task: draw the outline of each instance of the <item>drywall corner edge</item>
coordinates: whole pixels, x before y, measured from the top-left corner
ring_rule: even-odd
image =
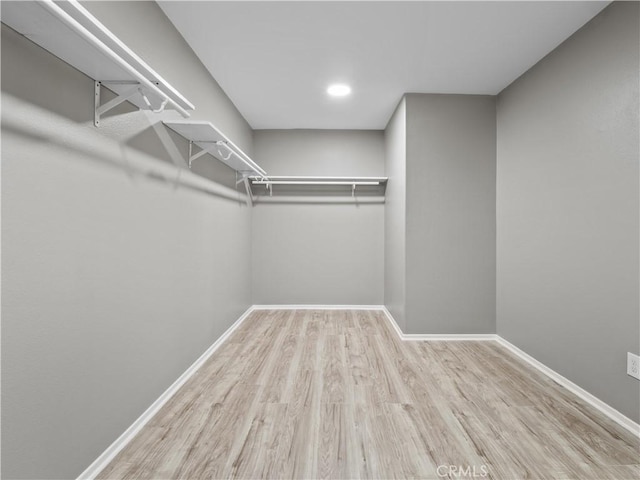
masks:
[[[497,341],[497,334],[404,334],[392,315],[384,305],[381,309],[391,324],[392,327],[402,341]]]

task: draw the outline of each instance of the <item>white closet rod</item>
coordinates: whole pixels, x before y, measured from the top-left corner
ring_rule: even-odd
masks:
[[[138,80],[143,85],[154,92],[161,97],[166,99],[183,117],[187,118],[190,116],[188,112],[163,92],[154,84],[109,48],[92,34],[84,27],[51,0],[44,0],[41,4],[80,35],[99,50],[110,58]],[[108,79],[93,79],[96,80],[110,80]]]
[[[361,182],[365,181],[382,183],[389,179],[386,177],[356,177],[334,176],[274,176],[268,175],[268,180],[282,181],[286,180],[309,181],[344,181],[349,184],[353,184],[353,182]],[[252,177],[253,180],[263,180],[260,178]]]
[[[231,140],[228,139],[221,141],[215,143],[219,146],[222,146],[239,159],[253,171],[261,175],[266,176],[266,172],[260,167],[247,155],[236,145],[231,141]],[[197,144],[199,142],[193,142]]]
[[[195,106],[190,102],[154,70],[141,58],[117,37],[111,32],[94,16],[80,4],[78,0],[68,0],[68,3],[72,6],[86,18],[90,20],[95,27],[104,35],[116,44],[124,52],[135,60],[140,67],[160,83],[174,95],[178,101],[182,101],[187,108],[195,110]]]
[[[207,193],[234,201],[246,202],[246,194],[198,175],[169,163],[165,163],[143,153],[135,153],[126,146],[124,151],[121,144],[117,144],[96,132],[80,128],[65,120],[34,123],[31,119],[44,115],[42,110],[15,99],[9,95],[2,100],[2,119],[3,127],[44,140],[63,149],[82,155],[86,158],[104,162],[128,173],[134,172],[151,179],[163,181],[168,184],[181,185],[189,189]]]
[[[327,181],[323,180],[313,181],[300,181],[278,180],[252,180],[252,185],[333,185],[337,186],[341,185],[346,186],[375,186],[380,185],[380,181]]]
[[[279,196],[275,197],[263,196],[257,196],[253,198],[255,205],[264,204],[385,204],[385,197],[358,197],[346,196],[338,197],[316,196],[303,197],[297,196]]]

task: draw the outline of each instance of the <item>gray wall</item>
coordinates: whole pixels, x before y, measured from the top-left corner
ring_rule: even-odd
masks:
[[[495,333],[495,177],[496,147],[495,96],[408,94],[406,98],[406,326],[405,333],[439,334],[476,333]]]
[[[154,1],[124,1],[119,5],[113,5],[113,1],[83,1],[82,5],[101,21],[110,30],[189,100],[195,105],[196,109],[190,112],[192,120],[205,120],[213,123],[248,154],[252,155],[252,130],[233,104],[160,8]],[[121,127],[121,122],[118,118],[114,124]],[[144,144],[145,149],[151,148],[149,144]],[[208,164],[221,164],[213,161]]]
[[[4,26],[2,36],[2,478],[75,478],[250,306],[250,210],[241,202],[211,196],[130,173],[126,166],[142,160],[170,161],[145,114],[128,107],[107,119],[98,131],[93,126],[93,81]],[[251,151],[251,130],[154,3],[111,2],[87,6],[131,47],[197,105],[194,118],[205,118],[217,123],[244,148]],[[120,157],[121,168],[101,160],[103,150]],[[17,128],[16,118],[29,125],[30,133]],[[178,118],[174,111],[165,113],[163,118]],[[186,153],[186,142],[178,145]]]
[[[254,206],[252,214],[253,304],[382,304],[384,283],[384,204],[339,204],[295,202],[297,203],[259,204]],[[257,161],[271,175],[364,176],[384,176],[384,140],[382,131],[277,130],[263,130],[254,132],[254,147]]]
[[[385,205],[384,258],[384,304],[402,330],[406,330],[405,312],[406,302],[406,164],[406,102],[403,97],[385,129],[385,173],[389,178],[386,194]]]
[[[626,374],[626,351],[640,353],[639,290],[639,119],[639,4],[635,2],[615,2],[498,96],[497,258],[497,333],[637,422],[640,418],[640,383]]]

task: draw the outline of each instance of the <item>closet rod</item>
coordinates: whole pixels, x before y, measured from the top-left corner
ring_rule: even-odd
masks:
[[[227,149],[230,153],[234,155],[249,168],[252,172],[260,174],[266,176],[266,172],[260,167],[246,154],[236,145],[230,140],[226,139],[226,140],[214,142],[219,146],[222,146]],[[195,142],[196,144],[199,142]]]
[[[348,186],[375,186],[380,185],[380,181],[292,181],[282,180],[284,181],[276,180],[252,180],[252,185],[317,185]]]
[[[320,181],[349,181],[350,185],[354,181],[370,181],[383,182],[389,179],[386,177],[365,177],[355,176],[351,177],[347,176],[273,176],[269,175],[268,178],[272,180],[295,180],[306,181],[306,180],[313,181],[311,180]],[[259,181],[259,178],[255,177],[253,178]]]
[[[41,4],[73,30],[83,37],[84,39],[110,58],[139,81],[143,85],[154,92],[162,98],[166,99],[183,117],[187,118],[191,115],[175,101],[163,92],[154,84],[92,34],[83,26],[61,8],[54,3],[53,0],[44,0]],[[98,81],[107,79],[93,79]]]
[[[168,184],[184,186],[186,189],[203,192],[219,197],[244,203],[246,202],[246,194],[171,164],[160,161],[153,157],[115,142],[94,131],[88,131],[67,120],[40,122],[34,123],[32,119],[43,115],[43,110],[7,95],[2,101],[2,119],[3,127],[50,143],[71,153],[75,152],[89,159],[102,162],[119,170],[129,173],[134,172],[150,179]]]

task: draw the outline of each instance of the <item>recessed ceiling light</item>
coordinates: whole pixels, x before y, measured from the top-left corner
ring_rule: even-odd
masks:
[[[343,97],[349,95],[351,92],[351,86],[344,84],[332,84],[327,88],[327,92],[330,96],[339,97]]]

